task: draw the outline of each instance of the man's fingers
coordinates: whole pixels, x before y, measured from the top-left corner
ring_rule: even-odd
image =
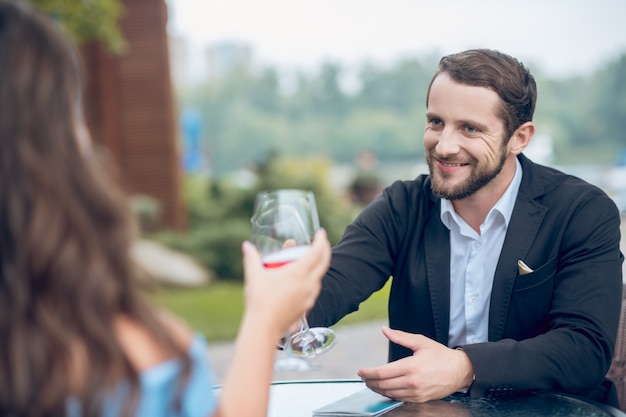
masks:
[[[382,329],[384,335],[392,342],[399,345],[407,348],[415,352],[423,343],[424,337],[421,335],[409,333],[403,331],[391,329],[391,328],[384,326]]]
[[[249,277],[250,276],[256,276],[255,271],[262,267],[261,255],[253,244],[247,241],[242,243],[244,275]]]
[[[382,388],[374,385],[368,385],[366,382],[366,386],[371,390],[381,395],[395,400],[403,401],[410,396],[414,393],[410,390],[402,387],[391,389]]]
[[[319,277],[323,275],[327,270],[330,262],[331,254],[330,245],[325,230],[321,229],[315,234],[315,238],[309,251],[300,259],[283,267],[286,270],[292,269]],[[255,246],[246,240],[242,244],[244,275],[248,278],[258,275],[264,269],[262,261],[261,255]]]
[[[316,265],[321,271],[321,273],[325,273],[327,270],[330,263],[331,256],[330,243],[329,243],[326,230],[321,229],[316,232],[314,240],[312,244],[312,248],[314,252],[319,258],[316,263]]]
[[[316,233],[310,249],[298,262],[299,263],[306,268],[317,273],[322,274],[327,270],[331,255],[330,250],[330,245],[328,241],[326,231],[323,229],[319,229]]]
[[[287,239],[283,244],[282,248],[288,248],[296,246],[297,244],[295,239]]]
[[[370,368],[364,368],[358,371],[358,374],[362,379],[371,381],[378,380],[389,380],[401,377],[405,375],[406,371],[405,358],[392,362],[386,364],[381,366]]]

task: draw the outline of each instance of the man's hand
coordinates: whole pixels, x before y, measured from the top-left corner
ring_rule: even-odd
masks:
[[[410,349],[414,352],[412,356],[401,359],[376,368],[361,369],[358,374],[370,389],[382,395],[401,401],[419,403],[442,398],[461,389],[467,388],[471,385],[474,374],[472,363],[464,351],[451,349],[422,335],[408,333],[383,327],[383,332],[390,341]]]

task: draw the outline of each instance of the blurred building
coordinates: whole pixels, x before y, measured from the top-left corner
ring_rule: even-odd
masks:
[[[172,30],[169,35],[170,65],[173,82],[177,88],[188,88],[211,79],[221,79],[236,73],[246,73],[252,71],[253,61],[253,49],[249,44],[233,41],[225,41],[213,43],[209,45],[204,44],[200,45],[192,40]]]
[[[546,165],[551,165],[554,161],[554,143],[551,135],[543,133],[536,133],[527,148],[524,150],[524,154],[534,161],[534,162]]]
[[[194,81],[194,75],[190,62],[193,56],[192,47],[189,41],[182,35],[170,32],[168,39],[170,62],[171,77],[175,87],[183,87]]]
[[[168,46],[168,35],[166,30],[167,8],[164,0],[122,0],[125,12],[121,22],[121,28],[127,42],[127,48],[122,54],[114,54],[99,44],[89,44],[82,48],[85,70],[85,102],[87,122],[95,142],[106,145],[118,167],[121,181],[129,195],[149,196],[159,202],[161,215],[158,226],[181,230],[186,227],[186,218],[181,193],[181,171],[177,137],[177,127],[171,79]]]
[[[207,74],[209,78],[223,78],[238,72],[247,72],[251,71],[253,52],[251,47],[246,43],[234,42],[221,42],[209,45],[206,49]]]

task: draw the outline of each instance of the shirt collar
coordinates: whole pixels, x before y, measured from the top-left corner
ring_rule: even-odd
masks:
[[[486,223],[496,212],[501,214],[507,227],[509,223],[515,203],[521,182],[523,172],[519,161],[516,157],[516,167],[514,177],[502,196],[492,208],[489,212],[485,220]],[[450,200],[446,199],[441,199],[441,205],[440,216],[442,221],[447,228],[450,229],[451,223],[453,221],[459,224],[460,220]]]

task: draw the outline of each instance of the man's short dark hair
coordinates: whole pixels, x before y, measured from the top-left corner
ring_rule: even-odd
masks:
[[[504,140],[508,141],[518,127],[524,123],[532,120],[536,102],[537,94],[535,79],[528,69],[519,61],[513,57],[495,50],[483,49],[474,49],[442,57],[438,69],[432,79],[428,89],[427,102],[433,81],[442,73],[448,74],[455,81],[461,84],[472,86],[485,87],[497,93],[502,100],[498,115],[504,121],[506,136]]]

